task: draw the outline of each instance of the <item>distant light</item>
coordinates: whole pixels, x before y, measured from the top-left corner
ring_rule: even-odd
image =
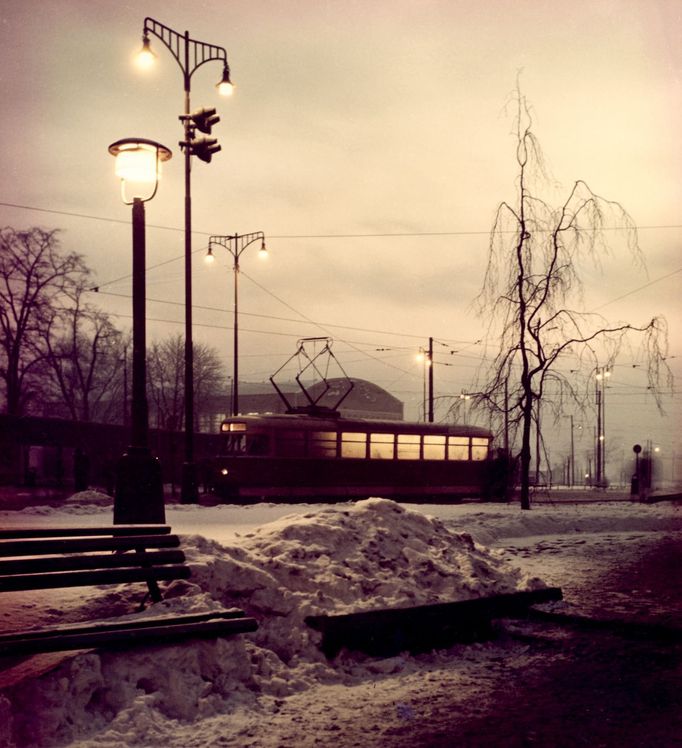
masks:
[[[224,468],[220,470],[221,474],[221,475],[225,476],[228,475],[228,469]]]
[[[263,240],[260,248],[258,253],[259,259],[264,260],[268,258],[268,251],[265,244],[265,241]]]
[[[209,246],[207,253],[207,254],[204,259],[205,263],[209,265],[213,264],[215,260],[215,257],[212,252],[212,248],[210,247]]]

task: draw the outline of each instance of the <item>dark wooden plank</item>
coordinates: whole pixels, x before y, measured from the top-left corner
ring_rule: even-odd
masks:
[[[562,599],[561,588],[545,588],[538,590],[498,595],[461,601],[403,608],[374,610],[335,616],[309,616],[304,620],[310,627],[323,633],[321,648],[328,657],[335,657],[343,647],[381,656],[398,654],[402,651],[424,652],[449,646],[456,642],[470,642],[492,637],[492,619],[517,614],[533,604]]]
[[[156,616],[124,621],[97,621],[88,623],[65,624],[24,631],[7,632],[0,634],[0,646],[7,646],[14,642],[22,640],[42,639],[91,633],[115,631],[156,626],[171,626],[220,619],[234,619],[247,617],[243,610],[237,608],[228,610],[209,611],[204,613],[185,614],[170,616]]]
[[[213,620],[175,625],[164,625],[75,634],[39,639],[16,640],[6,645],[0,646],[0,656],[20,655],[98,647],[127,647],[142,644],[155,645],[164,645],[188,639],[218,638],[257,630],[258,625],[255,619],[246,616],[233,619]]]
[[[128,537],[93,537],[61,539],[42,539],[0,540],[0,557],[26,556],[104,551],[123,551],[138,548],[161,548],[178,547],[180,543],[178,535],[136,535]]]
[[[147,567],[171,564],[182,564],[185,560],[184,551],[175,549],[156,551],[141,551],[133,553],[116,553],[16,558],[9,560],[0,560],[0,577],[19,574],[52,573],[62,571],[133,567]]]
[[[191,574],[189,567],[182,565],[175,565],[156,568],[131,568],[61,572],[42,574],[28,574],[14,575],[0,578],[0,592],[41,589],[54,589],[64,587],[71,587],[141,582],[166,581],[176,579],[188,579]]]
[[[148,535],[169,534],[171,529],[169,525],[111,525],[113,526],[85,527],[32,527],[0,528],[0,539],[45,538],[50,538],[80,536],[95,536],[108,535],[115,536]]]

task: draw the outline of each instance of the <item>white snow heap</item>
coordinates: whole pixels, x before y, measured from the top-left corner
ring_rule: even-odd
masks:
[[[320,659],[314,644],[320,635],[306,628],[304,617],[322,613],[335,614],[454,601],[542,586],[541,581],[528,579],[495,552],[476,545],[469,534],[450,531],[442,521],[408,509],[390,500],[375,499],[327,507],[299,515],[289,515],[247,534],[228,547],[198,536],[182,538],[195,583],[226,606],[240,606],[259,620],[259,630],[252,636],[258,644],[272,651],[287,663],[293,658]]]
[[[134,648],[128,651],[103,650],[75,655],[47,674],[24,682],[0,696],[0,720],[4,725],[6,744],[11,745],[11,731],[30,744],[57,745],[98,732],[105,744],[161,744],[158,732],[164,720],[197,721],[254,703],[260,697],[277,698],[323,684],[345,682],[350,659],[329,664],[317,647],[320,635],[303,622],[308,614],[335,613],[452,601],[543,585],[525,577],[497,553],[476,545],[468,534],[450,531],[443,522],[381,498],[311,509],[304,514],[286,516],[223,545],[198,535],[184,535],[182,544],[193,572],[191,581],[173,583],[165,600],[144,612],[131,615],[170,615],[237,606],[259,619],[258,632],[222,640]],[[125,584],[114,591],[96,589],[80,599],[78,610],[68,610],[69,617],[80,611],[84,618],[114,616],[131,591]]]

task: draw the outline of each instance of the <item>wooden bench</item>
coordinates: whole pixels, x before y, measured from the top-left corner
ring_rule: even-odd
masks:
[[[421,653],[451,646],[458,642],[468,643],[493,638],[492,620],[497,618],[525,616],[529,607],[533,604],[562,600],[561,588],[549,587],[536,590],[502,594],[460,601],[422,605],[406,608],[380,609],[347,614],[307,616],[304,621],[308,626],[322,633],[321,650],[331,660],[344,648],[360,651],[376,656],[393,656],[405,651]]]
[[[115,525],[106,527],[30,528],[0,529],[0,592],[11,592],[128,583],[146,583],[148,590],[140,610],[148,596],[154,603],[163,599],[158,582],[189,578],[191,574],[177,535],[171,534],[169,525]],[[200,614],[147,618],[136,621],[106,623],[96,622],[11,632],[0,635],[0,656],[29,654],[106,645],[129,645],[138,643],[175,641],[188,637],[215,637],[256,630],[257,622],[238,609]]]

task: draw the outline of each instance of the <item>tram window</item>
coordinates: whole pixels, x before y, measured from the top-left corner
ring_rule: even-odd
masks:
[[[337,453],[337,434],[332,430],[327,432],[310,432],[309,453],[311,457],[336,457]]]
[[[227,435],[225,443],[225,453],[229,455],[239,455],[244,453],[245,447],[245,436],[242,434],[234,434],[232,433]]]
[[[303,431],[292,431],[286,430],[277,434],[277,455],[281,457],[305,457],[305,435]]]
[[[438,435],[424,435],[423,458],[427,460],[445,460],[445,449],[446,437]]]
[[[360,458],[364,459],[366,456],[366,446],[367,434],[360,432],[342,432],[341,437],[341,456],[345,458]]]
[[[267,434],[251,434],[247,440],[247,448],[246,450],[249,455],[267,455],[269,452],[269,439]]]
[[[488,438],[472,438],[472,460],[477,461],[481,461],[487,459],[488,453]]]
[[[464,461],[469,459],[469,437],[448,437],[448,460],[457,460]]]
[[[420,435],[416,434],[399,434],[397,437],[397,455],[398,459],[411,459],[418,460],[420,457]]]
[[[370,436],[370,459],[393,459],[394,455],[394,434],[377,433],[372,433]]]

